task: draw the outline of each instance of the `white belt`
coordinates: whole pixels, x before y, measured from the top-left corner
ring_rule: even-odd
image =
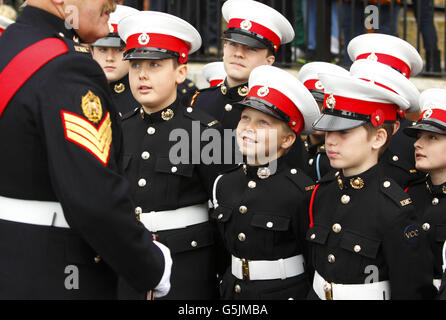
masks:
[[[153,211],[146,213],[141,213],[139,217],[140,220],[149,231],[155,232],[174,229],[185,228],[189,226],[205,222],[209,220],[208,205],[209,204],[205,203],[204,204],[194,205],[173,210],[161,211]]]
[[[66,220],[60,203],[56,202],[29,200],[16,199],[0,196],[0,219],[15,222],[22,223],[45,226],[50,226],[64,228],[70,228]]]
[[[313,289],[321,300],[390,300],[390,285],[389,281],[385,281],[363,284],[336,284],[327,282],[326,280],[315,271],[313,283]]]
[[[263,280],[284,279],[296,276],[305,272],[304,259],[302,255],[297,255],[289,258],[276,260],[259,260],[251,261],[244,259],[242,259],[232,256],[232,263],[231,267],[232,273],[236,278],[243,280]]]

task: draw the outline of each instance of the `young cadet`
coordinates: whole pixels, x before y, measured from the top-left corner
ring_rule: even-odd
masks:
[[[115,103],[118,112],[122,115],[136,108],[138,104],[134,98],[130,90],[128,77],[129,65],[128,61],[123,60],[123,54],[125,50],[125,44],[119,36],[117,28],[119,20],[139,11],[131,7],[121,5],[117,5],[116,11],[110,14],[109,23],[110,32],[107,37],[102,38],[91,44],[93,57],[103,70],[109,83],[112,94],[112,98]]]
[[[122,124],[124,136],[124,166],[136,206],[135,211],[137,217],[152,233],[154,238],[171,248],[173,262],[171,281],[172,287],[167,299],[211,299],[216,297],[216,276],[214,256],[215,231],[209,221],[208,202],[210,198],[213,182],[217,174],[213,165],[205,165],[206,160],[201,152],[204,143],[200,143],[202,135],[219,133],[216,127],[217,121],[206,114],[182,104],[177,92],[177,85],[186,79],[188,55],[201,47],[201,37],[194,27],[180,18],[165,13],[153,11],[145,11],[122,19],[118,26],[119,35],[127,42],[124,58],[130,62],[129,76],[132,93],[141,106],[122,118]]]
[[[315,132],[307,136],[304,143],[307,153],[307,159],[303,168],[307,175],[311,177],[315,181],[319,180],[332,169],[325,151],[325,132],[321,131],[315,131]],[[318,73],[323,72],[328,73],[349,75],[349,72],[345,69],[335,64],[324,62],[311,62],[304,65],[299,71],[298,78],[311,93],[318,104],[321,111],[323,109],[324,93],[324,88],[321,81],[319,79]]]
[[[423,61],[419,53],[411,44],[395,36],[374,33],[361,35],[353,39],[347,47],[351,59],[355,62],[350,69],[350,73],[355,77],[368,81],[372,81],[377,85],[397,93],[409,101],[410,107],[406,110],[397,113],[398,120],[394,124],[394,135],[388,148],[380,158],[380,160],[390,176],[404,189],[413,181],[418,180],[422,175],[415,168],[413,152],[413,139],[404,134],[401,129],[413,123],[404,117],[406,113],[419,113],[419,93],[414,84],[409,81],[410,76],[415,76],[422,70]]]
[[[222,7],[222,16],[228,23],[223,37],[225,41],[223,51],[224,68],[227,75],[225,81],[220,86],[207,88],[197,92],[191,102],[191,106],[206,112],[219,120],[224,129],[235,129],[240,119],[241,111],[237,108],[233,108],[232,104],[241,101],[248,94],[248,81],[250,73],[255,67],[263,65],[272,65],[275,61],[275,55],[280,45],[291,42],[295,34],[293,28],[287,19],[273,8],[253,0],[227,0]]]
[[[427,176],[416,184],[408,188],[408,192],[413,200],[418,212],[422,231],[428,235],[429,240],[434,257],[433,284],[439,288],[443,271],[443,256],[442,252],[446,237],[446,218],[445,214],[446,198],[446,163],[445,159],[446,145],[446,90],[442,89],[428,89],[423,92],[420,97],[420,104],[423,111],[418,122],[414,125],[404,129],[404,133],[417,139],[414,145],[415,149],[416,168],[421,171],[427,173]]]
[[[232,263],[226,272],[220,285],[221,298],[226,299],[304,299],[308,292],[310,282],[306,271],[304,257],[304,239],[308,224],[305,197],[310,195],[314,185],[313,181],[300,169],[289,165],[285,159],[293,143],[298,139],[301,132],[309,133],[313,122],[319,115],[318,106],[308,90],[291,74],[272,66],[260,66],[253,70],[249,79],[249,92],[246,98],[235,106],[243,108],[237,131],[237,142],[242,153],[245,157],[245,163],[232,171],[218,177],[215,181],[213,195],[214,210],[211,216],[216,220],[226,247],[232,256]]]
[[[315,130],[327,131],[325,140],[326,150],[331,166],[340,171],[325,176],[316,186],[311,197],[309,214],[310,218],[310,227],[305,238],[310,242],[311,259],[310,263],[315,270],[313,285],[309,298],[341,300],[360,299],[380,300],[387,299],[421,299],[432,298],[435,290],[431,283],[432,263],[427,241],[419,229],[411,199],[398,185],[394,180],[385,175],[378,161],[379,156],[389,143],[393,132],[393,123],[397,118],[397,110],[406,110],[409,105],[408,101],[396,93],[366,81],[348,76],[319,74],[325,89],[325,96],[323,114],[313,125]]]

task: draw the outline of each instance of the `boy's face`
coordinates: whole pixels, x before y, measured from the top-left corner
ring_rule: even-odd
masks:
[[[436,171],[441,170],[446,171],[446,136],[444,135],[426,131],[419,131],[418,138],[414,144],[415,152],[416,168],[423,171],[428,172]]]
[[[351,176],[359,174],[367,170],[377,163],[378,154],[374,152],[373,143],[373,139],[369,137],[366,129],[362,126],[347,130],[330,132],[326,132],[325,139],[325,146],[327,155],[329,158],[331,167],[343,170],[345,176]]]
[[[123,52],[125,51],[125,47],[115,48],[117,47],[93,47],[92,53],[94,58],[102,68],[107,78],[108,82],[114,82],[119,80],[123,78],[129,71],[129,62],[123,59]]]
[[[187,66],[182,64],[175,67],[173,59],[164,59],[160,60],[130,60],[129,80],[132,93],[135,99],[143,106],[151,109],[155,112],[164,108],[171,104],[175,101],[177,94],[177,85],[185,81],[187,73]]]
[[[237,143],[242,154],[247,157],[248,164],[255,165],[265,164],[280,157],[294,143],[295,137],[294,133],[285,129],[283,122],[275,118],[255,109],[247,107],[243,111],[241,115],[241,119],[238,124],[236,131]]]
[[[224,44],[224,51],[223,60],[225,69],[229,83],[233,82],[239,84],[248,82],[249,76],[252,70],[256,67],[263,65],[272,65],[275,60],[274,56],[268,54],[268,49],[261,49],[252,47],[229,41]]]

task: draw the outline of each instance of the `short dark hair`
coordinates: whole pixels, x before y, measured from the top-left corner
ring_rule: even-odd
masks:
[[[385,151],[388,147],[391,141],[391,139],[393,135],[394,127],[395,123],[383,123],[383,124],[376,127],[371,124],[373,123],[368,122],[363,125],[367,132],[367,134],[368,140],[378,129],[383,128],[387,133],[387,138],[385,144],[380,148],[379,152],[379,156],[381,156]]]

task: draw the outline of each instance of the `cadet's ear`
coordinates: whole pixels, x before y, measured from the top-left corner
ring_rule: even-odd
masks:
[[[400,127],[400,121],[398,120],[394,122],[393,127],[393,135],[396,134]]]
[[[186,64],[179,64],[176,69],[177,76],[176,79],[176,83],[179,84],[183,83],[186,79],[188,70],[188,68]]]
[[[378,129],[377,129],[373,137],[373,139],[372,148],[378,150],[384,146],[386,144],[387,140],[387,132],[384,128],[380,128]]]
[[[296,139],[296,135],[293,131],[289,130],[287,130],[287,131],[283,137],[282,136],[282,140],[281,147],[284,149],[288,149],[292,146]]]
[[[275,56],[273,55],[269,55],[266,59],[268,65],[273,65],[273,64],[275,61]]]

